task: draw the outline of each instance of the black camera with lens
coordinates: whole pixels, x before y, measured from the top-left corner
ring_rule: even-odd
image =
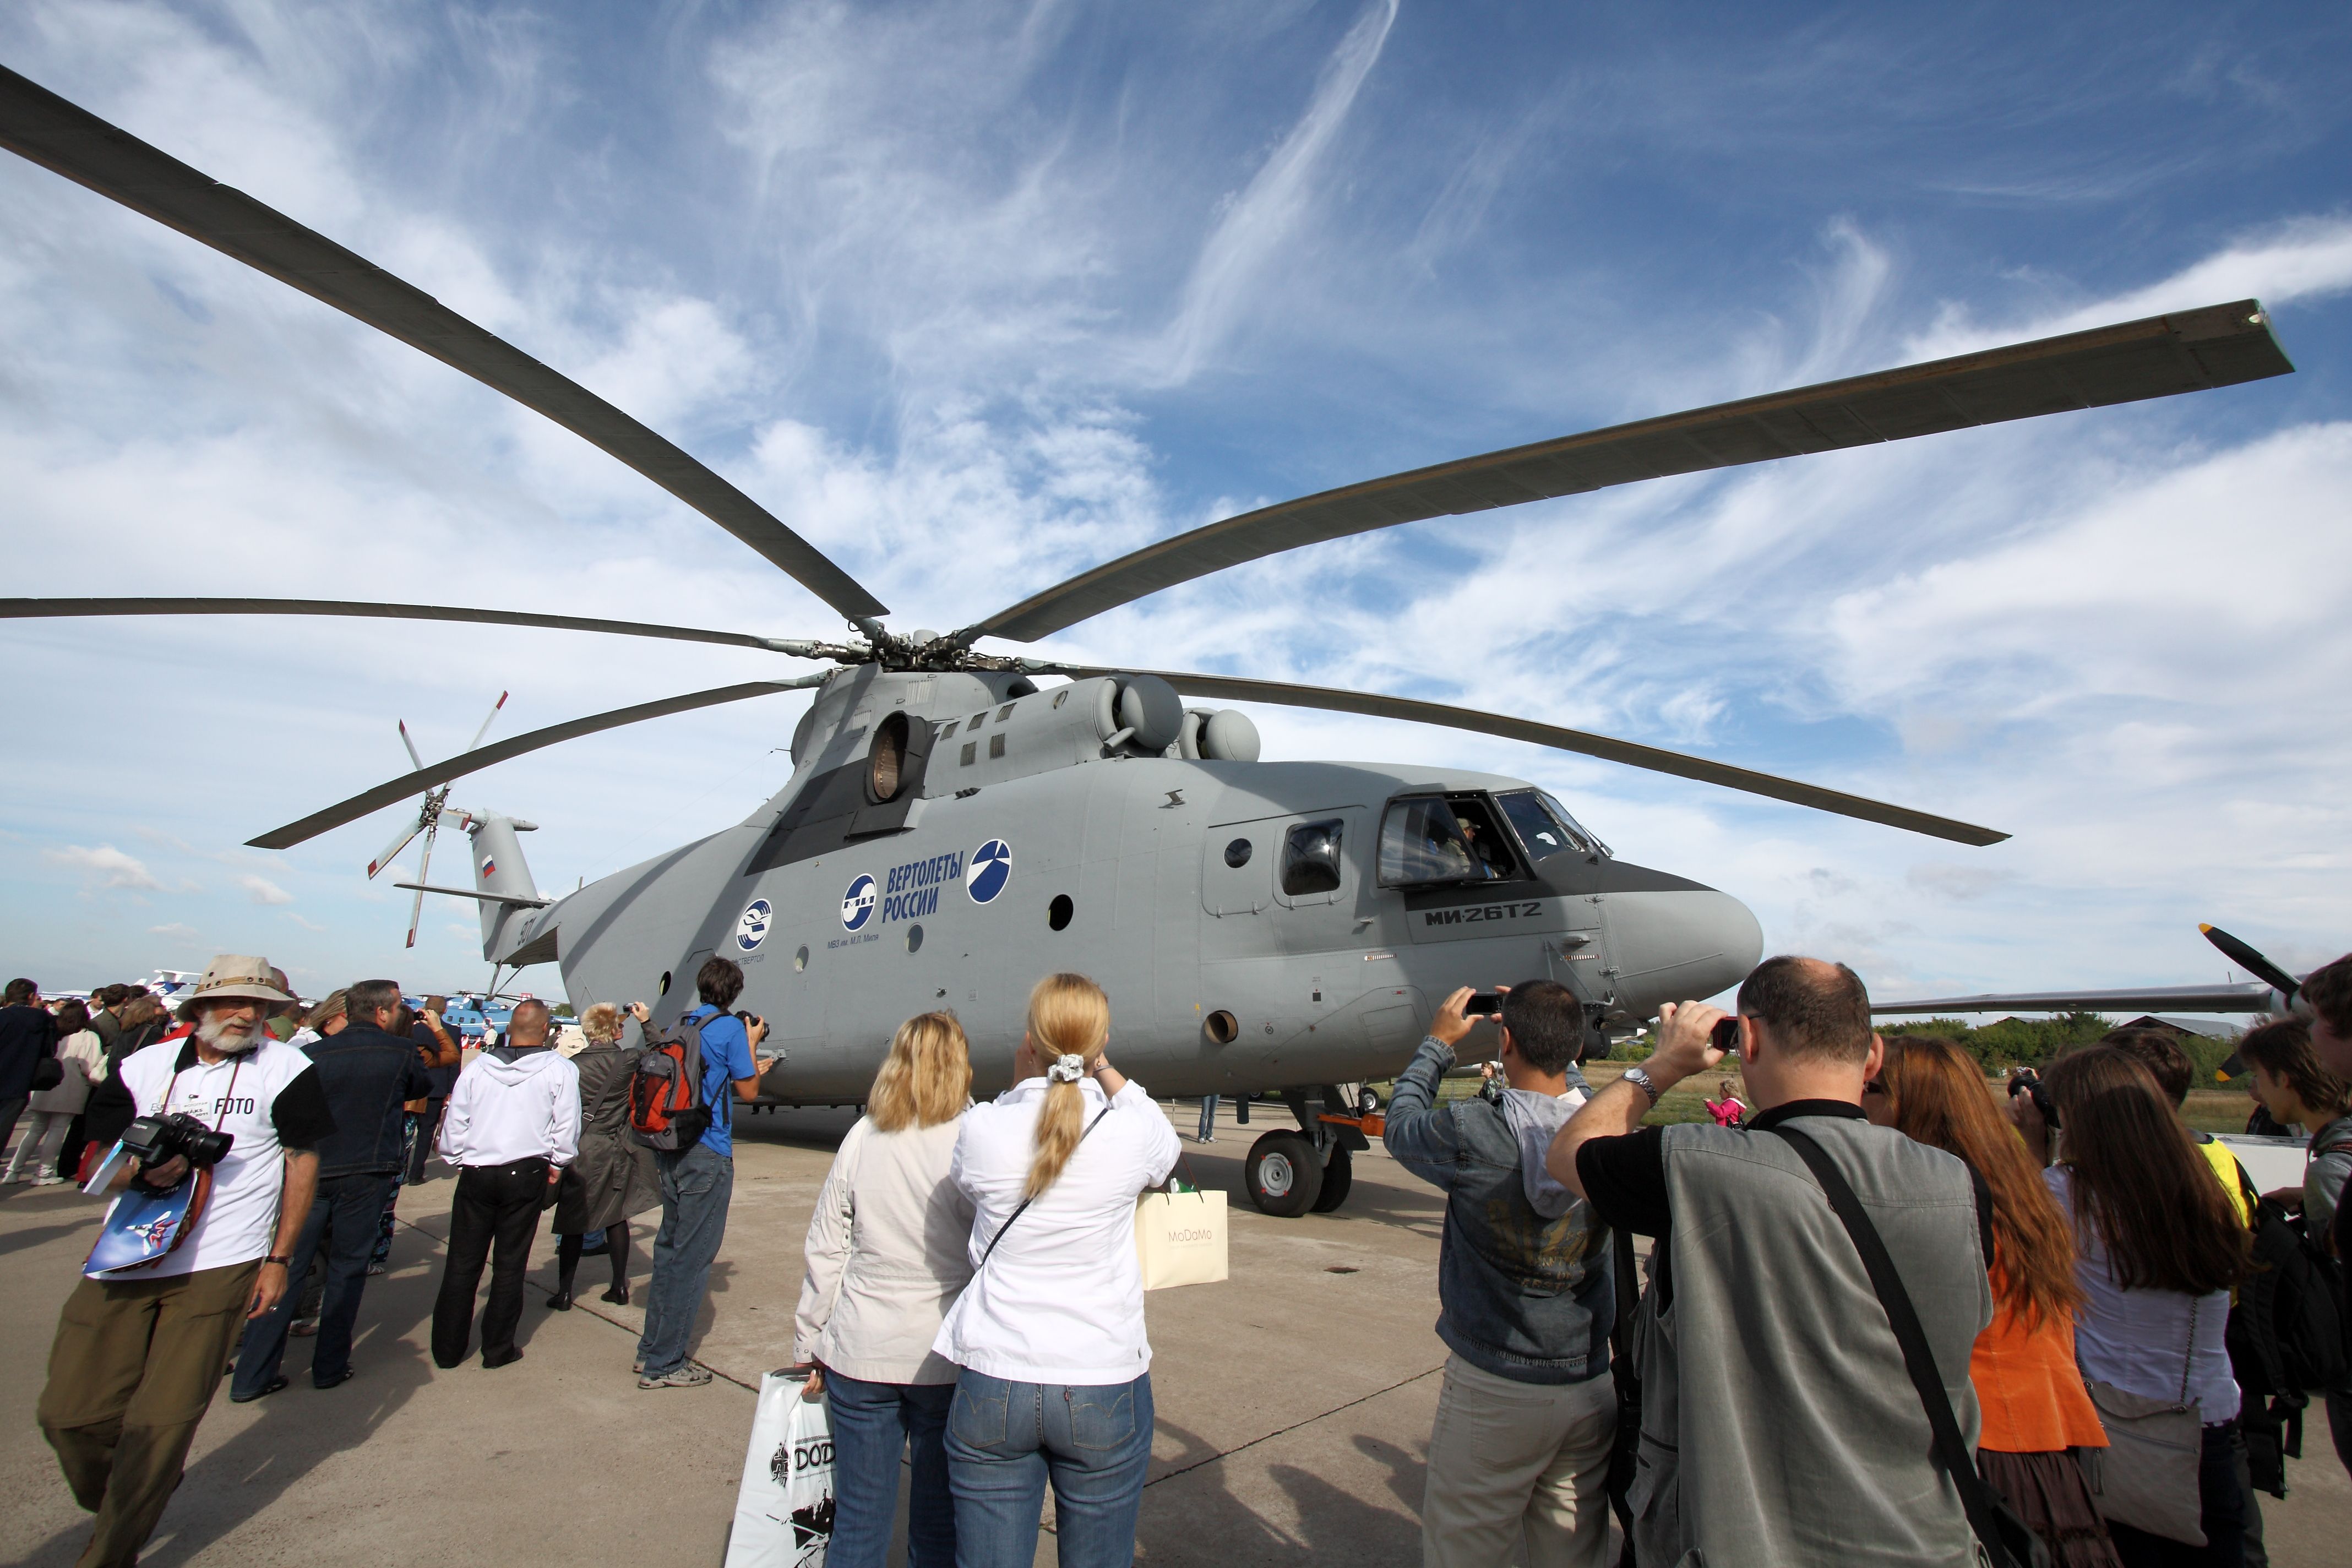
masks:
[[[218,1163],[233,1147],[234,1135],[209,1127],[196,1118],[183,1112],[159,1116],[142,1116],[131,1122],[121,1136],[124,1149],[140,1162],[142,1169],[150,1170],[175,1157],[184,1158],[192,1167],[209,1167]]]

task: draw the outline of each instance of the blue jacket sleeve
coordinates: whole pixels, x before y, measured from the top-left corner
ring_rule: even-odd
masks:
[[[1441,1187],[1450,1189],[1458,1175],[1464,1151],[1454,1109],[1436,1104],[1438,1083],[1456,1059],[1451,1047],[1432,1037],[1425,1037],[1404,1073],[1398,1079],[1386,1118],[1383,1143],[1390,1154],[1415,1174]]]

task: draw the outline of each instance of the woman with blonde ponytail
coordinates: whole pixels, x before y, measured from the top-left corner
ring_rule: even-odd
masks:
[[[1159,1106],[1108,1063],[1109,1005],[1102,990],[1083,975],[1057,973],[1040,981],[1031,994],[1024,1040],[1013,1055],[1014,1087],[963,1116],[951,1175],[977,1211],[967,1246],[972,1279],[942,1323],[933,1349],[961,1368],[944,1443],[954,1504],[958,1568],[1026,1568],[1034,1561],[1045,1486],[1053,1485],[1062,1568],[1125,1568],[1133,1561],[1135,1528],[1154,1423],[1141,1286],[1134,1243],[1135,1198],[1165,1180],[1179,1153],[1178,1138]]]
[[[949,1174],[971,1078],[966,1035],[951,1013],[925,1013],[899,1026],[866,1100],[866,1112],[845,1138],[820,1194],[805,1242],[806,1270],[795,1321],[794,1358],[812,1371],[807,1396],[828,1399],[835,1453],[835,1523],[827,1560],[832,1568],[883,1568],[892,1534],[902,1457],[912,1447],[908,1535],[908,1568],[952,1568],[958,1554],[942,1441],[958,1368],[930,1348],[943,1317],[971,1274],[965,1248],[974,1208]]]

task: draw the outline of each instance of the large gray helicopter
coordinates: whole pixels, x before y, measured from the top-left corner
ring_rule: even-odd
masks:
[[[1276,703],[1409,720],[1526,741],[1976,846],[2006,835],[1948,818],[1633,742],[1421,700],[1205,673],[1105,669],[981,648],[982,640],[1027,643],[1161,589],[1286,550],[1379,529],[1626,483],[2236,384],[2291,372],[2257,301],[2240,300],[1712,406],[1444,463],[1257,510],[1147,546],[950,633],[889,631],[881,601],[727,480],[615,407],[342,247],[17,76],[0,68],[0,144],[340,309],[536,409],[700,510],[835,609],[858,635],[831,641],[504,611],[307,599],[33,599],[0,603],[6,616],[306,615],[480,622],[708,642],[827,663],[819,673],[718,688],[561,723],[425,766],[250,841],[282,849],[425,793],[420,828],[438,821],[451,780],[564,740],[695,709],[813,688],[784,785],[744,822],[551,900],[536,890],[520,845],[531,824],[495,813],[457,814],[472,842],[472,888],[424,887],[478,902],[485,957],[499,967],[557,963],[574,1004],[657,997],[656,1023],[677,1018],[705,956],[724,953],[746,968],[744,1005],[772,1021],[764,1094],[791,1105],[861,1101],[894,1025],[914,1010],[952,1006],[971,1036],[979,1093],[1005,1084],[1030,984],[1049,969],[1090,973],[1115,998],[1119,1063],[1160,1095],[1279,1091],[1299,1125],[1261,1137],[1247,1161],[1251,1196],[1272,1214],[1337,1208],[1363,1139],[1339,1086],[1399,1071],[1442,995],[1465,979],[1558,978],[1582,999],[1595,1035],[1738,982],[1760,956],[1759,925],[1738,900],[1683,877],[1623,862],[1558,801],[1524,781],[1450,768],[1263,760],[1252,721],[1184,699]]]

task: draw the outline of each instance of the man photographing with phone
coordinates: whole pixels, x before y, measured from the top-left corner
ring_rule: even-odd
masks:
[[[194,1030],[132,1053],[93,1095],[87,1112],[92,1142],[141,1145],[161,1158],[113,1160],[116,1198],[82,1279],[62,1311],[37,1417],[79,1503],[97,1515],[84,1563],[133,1563],[176,1488],[188,1449],[245,1321],[268,1311],[289,1289],[289,1257],[310,1208],[318,1168],[316,1147],[333,1127],[320,1076],[305,1054],[269,1037],[266,1021],[295,999],[278,985],[266,958],[226,955],[214,958],[183,1011]],[[115,1235],[129,1205],[146,1203],[164,1250],[125,1267],[105,1267],[130,1238]]]
[[[1989,1221],[1967,1166],[1954,1156],[1866,1121],[1861,1102],[1884,1058],[1862,981],[1843,963],[1775,956],[1741,984],[1737,1017],[1698,1002],[1662,1007],[1654,1054],[1594,1096],[1553,1139],[1546,1162],[1553,1177],[1588,1201],[1600,1222],[1654,1237],[1652,1282],[1642,1307],[1643,1429],[1629,1500],[1638,1561],[1712,1564],[1974,1563],[1977,1545],[1958,1486],[1971,1483],[1979,1415],[1969,1373],[1975,1337],[1991,1319]],[[1959,1482],[1934,1458],[1934,1422],[1860,1247],[1829,1195],[1831,1183],[1851,1190],[1912,1305],[1962,1445]],[[1661,1096],[1684,1079],[1715,1069],[1727,1055],[1734,1042],[1757,1112],[1742,1126],[1641,1124]]]
[[[1383,1142],[1399,1163],[1448,1194],[1439,1264],[1440,1335],[1450,1350],[1431,1442],[1423,1511],[1424,1563],[1432,1568],[1503,1568],[1525,1542],[1528,1562],[1562,1568],[1600,1568],[1608,1538],[1604,1483],[1616,1421],[1607,1342],[1614,1314],[1607,1233],[1590,1208],[1545,1172],[1545,1150],[1587,1092],[1578,1068],[1589,1033],[1581,1003],[1563,985],[1542,979],[1488,994],[1457,989],[1442,1006],[1390,1103]],[[1497,1013],[1502,1089],[1440,1105],[1436,1090],[1477,1015]]]

